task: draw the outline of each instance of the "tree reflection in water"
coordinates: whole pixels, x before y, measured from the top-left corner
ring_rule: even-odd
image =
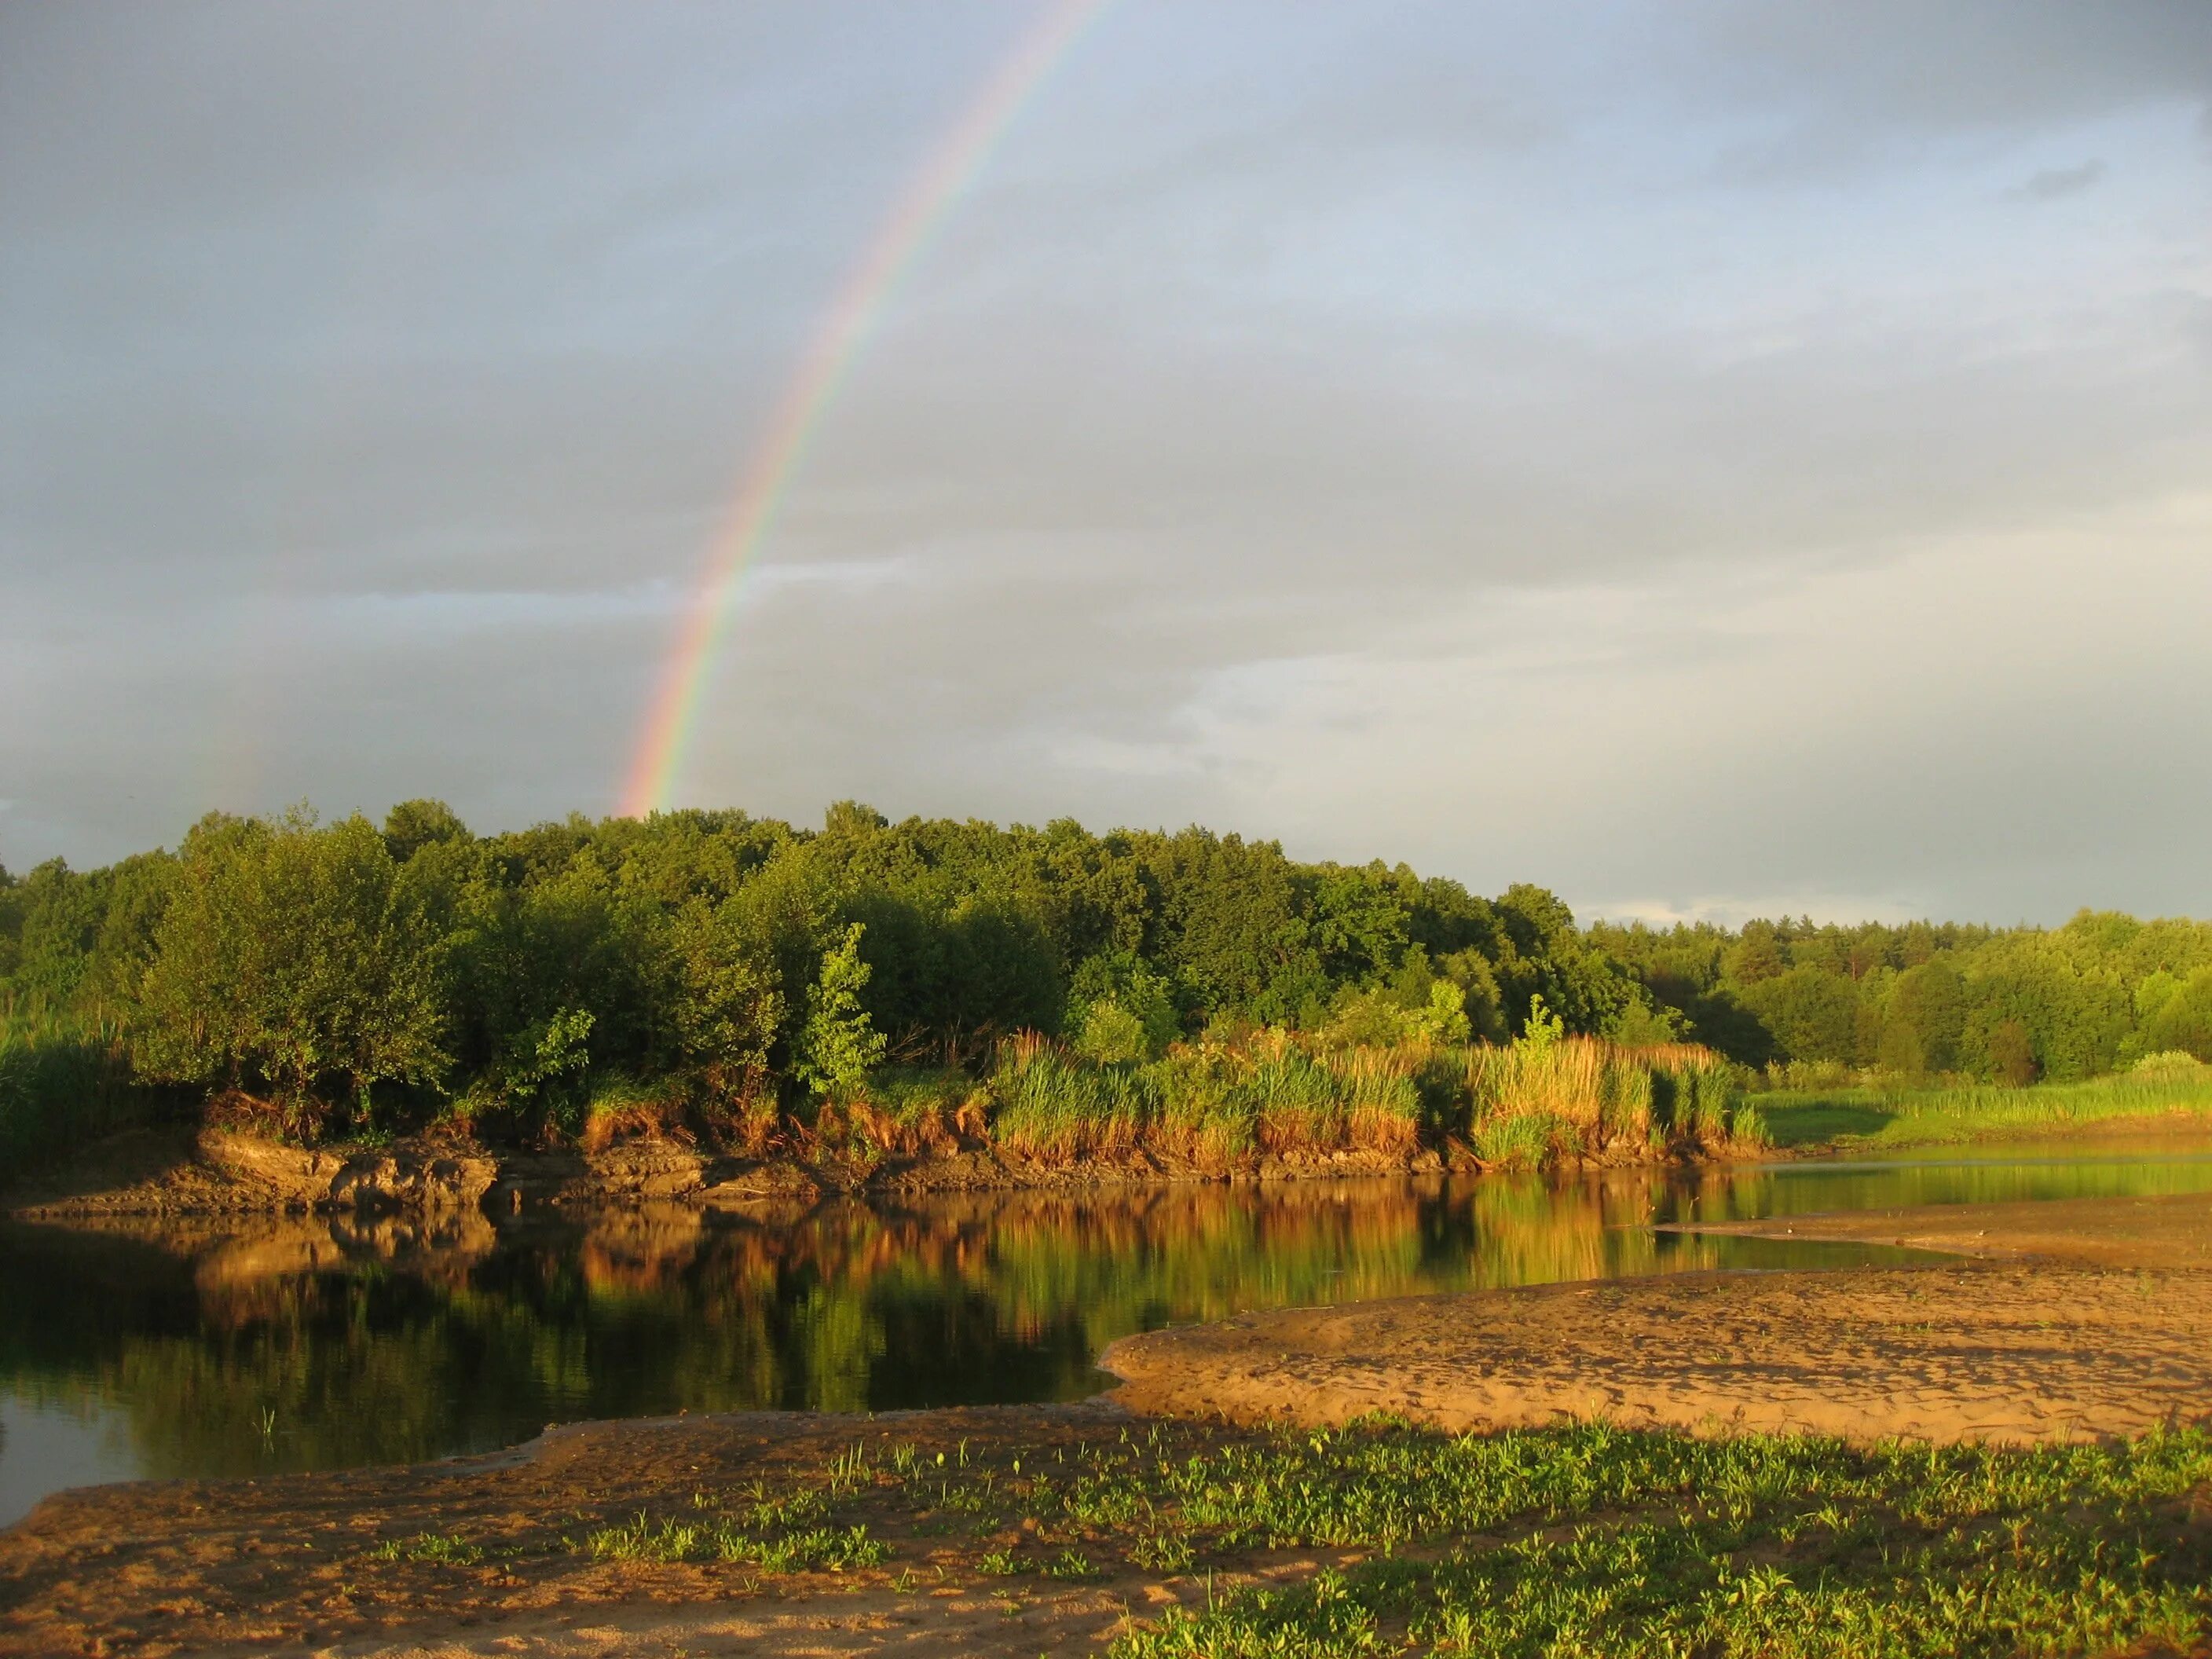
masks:
[[[1012,1192],[748,1212],[647,1206],[576,1220],[525,1218],[497,1228],[475,1214],[427,1224],[219,1219],[92,1230],[16,1226],[0,1233],[0,1387],[25,1404],[119,1413],[147,1475],[231,1474],[416,1460],[514,1444],[554,1420],[757,1407],[846,1411],[1079,1398],[1105,1385],[1091,1361],[1115,1336],[1167,1322],[1218,1318],[1244,1309],[1713,1267],[1814,1265],[1867,1259],[1863,1249],[1654,1232],[1651,1223],[1935,1201],[2166,1190],[2212,1184],[2212,1164],[2142,1162],[1629,1171],[1550,1184],[1540,1179],[1178,1185],[1080,1196]]]

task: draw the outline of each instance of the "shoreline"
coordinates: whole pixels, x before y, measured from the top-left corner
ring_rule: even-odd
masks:
[[[1887,1245],[1929,1252],[1926,1265],[1608,1280],[1281,1310],[1121,1338],[1097,1362],[1123,1380],[1113,1396],[1139,1412],[1339,1424],[1373,1411],[1399,1413],[1450,1432],[1527,1426],[1593,1414],[1628,1427],[1935,1440],[2091,1441],[2212,1419],[2212,1193],[1951,1205],[1666,1226],[1672,1232]]]
[[[713,1207],[781,1201],[974,1193],[1112,1191],[1119,1188],[1479,1173],[1483,1167],[1461,1148],[1359,1149],[1264,1154],[1227,1169],[1177,1160],[1139,1148],[1113,1157],[1040,1160],[984,1143],[921,1158],[822,1159],[745,1158],[659,1139],[629,1140],[598,1152],[512,1151],[477,1143],[409,1139],[386,1147],[304,1149],[225,1130],[133,1130],[106,1139],[0,1194],[0,1217],[23,1222],[66,1222],[102,1218],[486,1214],[491,1218],[641,1202],[680,1202]]]
[[[1263,1154],[1226,1170],[1167,1158],[1142,1147],[1115,1156],[1071,1161],[1034,1159],[985,1142],[919,1158],[820,1159],[739,1157],[658,1138],[626,1141],[600,1151],[532,1152],[416,1137],[382,1146],[306,1149],[222,1129],[134,1129],[103,1139],[0,1194],[0,1218],[29,1223],[131,1218],[436,1217],[477,1212],[491,1218],[627,1204],[673,1202],[710,1206],[996,1192],[1097,1192],[1194,1183],[1249,1184],[1330,1179],[1515,1173],[1484,1164],[1462,1146]],[[2008,1125],[1972,1138],[1886,1143],[1848,1136],[1827,1142],[1634,1161],[1588,1158],[1542,1172],[1563,1176],[1622,1169],[1714,1168],[1883,1160],[1890,1154],[2101,1139],[2148,1141],[2212,1132],[2203,1114],[2179,1111],[2095,1121],[2076,1126]]]

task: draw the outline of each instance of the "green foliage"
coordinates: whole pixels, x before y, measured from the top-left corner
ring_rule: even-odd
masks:
[[[746,906],[732,899],[718,904],[696,898],[676,915],[668,930],[674,985],[667,1003],[682,1059],[720,1073],[734,1074],[765,1067],[786,1013],[777,954],[761,936]]]
[[[128,1054],[119,1024],[89,1016],[39,1014],[0,1017],[0,1170],[16,1170],[76,1142],[131,1126],[149,1115],[152,1104],[143,1091],[131,1088]]]
[[[1370,1553],[1368,1561],[1285,1588],[1253,1588],[1178,1610],[1115,1641],[1117,1659],[1191,1654],[1349,1656],[1422,1651],[1539,1656],[1565,1653],[1899,1656],[2193,1649],[2212,1629],[2212,1549],[2181,1514],[2212,1470],[2212,1442],[2201,1430],[2152,1435],[2116,1446],[2010,1449],[1887,1443],[1861,1450],[1825,1439],[1754,1437],[1709,1440],[1590,1426],[1456,1438],[1374,1423],[1115,1471],[1091,1480],[1126,1489],[1197,1559],[1229,1548],[1332,1547]]]
[[[1517,1047],[1532,1060],[1540,1060],[1553,1048],[1566,1033],[1563,1018],[1547,1007],[1543,996],[1540,993],[1532,996]]]
[[[2156,1056],[2126,1074],[2025,1089],[2003,1084],[1778,1090],[1753,1097],[1773,1144],[1787,1147],[1832,1143],[1868,1147],[1965,1143],[2063,1133],[2120,1121],[2172,1119],[2179,1126],[2212,1117],[2212,1068],[2184,1056]]]
[[[2173,984],[2170,991],[2155,998],[2152,1012],[2142,1026],[2142,1043],[2155,1051],[2183,1051],[2201,1060],[2212,1061],[2212,966],[2197,969],[2185,980]]]
[[[588,1041],[596,1017],[587,1009],[564,1007],[508,1035],[503,1054],[478,1078],[471,1103],[508,1113],[523,1121],[542,1120],[572,1133],[580,1125],[582,1079],[590,1064]]]
[[[441,802],[395,805],[381,824],[210,817],[179,848],[80,873],[57,860],[0,881],[0,1011],[96,1030],[140,1081],[271,1098],[302,1133],[343,1104],[398,1128],[458,1109],[501,1133],[561,1138],[602,1082],[626,1079],[699,1129],[773,1123],[811,1101],[867,1102],[869,1073],[887,1064],[987,1077],[1019,1033],[1065,1040],[1066,1066],[1131,1074],[1103,1081],[1008,1083],[1039,1144],[1074,1144],[1053,1116],[1085,1098],[1218,1160],[1261,1154],[1269,1134],[1341,1141],[1351,1108],[1254,1103],[1257,1077],[1397,1049],[1424,1133],[1476,1133],[1459,1065],[1432,1059],[1468,1042],[1546,1048],[1588,1036],[1635,1052],[1695,1044],[1750,1066],[1834,1067],[1828,1086],[1923,1079],[2058,1084],[2106,1074],[2161,1051],[2212,1059],[2212,925],[2085,912],[2061,929],[1819,925],[1786,919],[1722,927],[1580,927],[1556,895],[1522,884],[1492,899],[1399,866],[1306,864],[1234,836],[902,820],[842,802],[815,832],[728,811],[561,821],[478,838]],[[1494,1145],[1593,1141],[1595,1107],[1531,1106],[1554,1129],[1484,1127]],[[1684,1116],[1656,1073],[1648,1111],[1659,1135],[1716,1135],[1698,1085]],[[1287,1031],[1303,1058],[1261,1062],[1249,1036]],[[1376,1123],[1406,1115],[1396,1095],[1366,1109]]]
[[[807,994],[805,1022],[799,1035],[794,1066],[795,1074],[820,1095],[859,1085],[884,1055],[886,1042],[874,1029],[859,995],[867,984],[872,969],[859,954],[864,924],[850,924],[839,943],[823,956],[817,980]]]
[[[447,1066],[444,977],[449,945],[424,891],[405,878],[379,833],[359,816],[319,830],[303,811],[272,822],[210,819],[188,836],[142,988],[135,1051],[142,1069],[156,1079],[265,1085],[289,1101],[305,1101],[333,1078],[359,1098],[377,1081],[431,1082]]]
[[[1077,967],[1070,988],[1066,1022],[1079,1052],[1093,1060],[1109,1063],[1146,1061],[1158,1059],[1180,1034],[1181,1021],[1171,986],[1165,976],[1152,970],[1133,951],[1119,951],[1091,956]]]
[[[1994,930],[1945,924],[1833,926],[1803,920],[1748,922],[1739,933],[1703,924],[1666,930],[1598,925],[1589,940],[1629,969],[1654,1001],[1679,1016],[1685,1033],[1749,1066],[1827,1064],[1897,1079],[1951,1075],[2017,1085],[2094,1078],[2160,1048],[2212,1053],[2212,924],[2083,912],[2062,928]]]

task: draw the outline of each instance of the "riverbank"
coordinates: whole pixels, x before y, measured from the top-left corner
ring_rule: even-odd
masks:
[[[1133,1339],[1112,1355],[1129,1380],[1105,1402],[859,1417],[747,1414],[583,1425],[487,1457],[338,1475],[134,1485],[60,1495],[0,1538],[0,1652],[242,1653],[287,1643],[333,1654],[908,1653],[1166,1652],[1172,1639],[1226,1653],[1288,1626],[1319,1655],[1430,1647],[1462,1628],[1474,1642],[1573,1636],[1611,1653],[1732,1641],[1750,1650],[1825,1628],[1903,1653],[2031,1640],[2094,1651],[2201,1649],[2212,1620],[2212,1440],[2198,1429],[2159,1429],[2212,1402],[2212,1199],[1899,1211],[1858,1224],[1793,1217],[1769,1231],[1944,1243],[1983,1253],[1846,1273],[1702,1275],[1293,1311]],[[1638,1400],[1550,1393],[1532,1366],[1565,1369],[1680,1401],[1638,1418]],[[1389,1406],[1474,1432],[1310,1426]],[[1899,1428],[1960,1445],[1935,1457],[1869,1441]],[[1781,1417],[1732,1409],[1761,1397],[1784,1402]]]
[[[650,1131],[596,1146],[554,1151],[503,1147],[448,1133],[308,1149],[221,1127],[145,1127],[108,1136],[0,1191],[0,1213],[35,1220],[93,1217],[339,1213],[367,1217],[481,1211],[492,1216],[669,1200],[735,1206],[771,1200],[1025,1189],[1063,1192],[1206,1181],[1279,1181],[1523,1170],[1553,1158],[1563,1170],[1860,1156],[1937,1146],[1978,1146],[2081,1134],[2149,1137],[2212,1132],[2212,1082],[2118,1079],[2016,1090],[1962,1088],[1887,1094],[1870,1090],[1745,1096],[1745,1137],[1654,1144],[1618,1135],[1593,1151],[1532,1158],[1516,1135],[1382,1138],[1356,1145],[1254,1143],[1232,1158],[1136,1138],[1123,1145],[1039,1150],[942,1122],[927,1137],[889,1129],[871,1141],[864,1123],[745,1155]]]
[[[463,1139],[412,1138],[374,1146],[302,1148],[226,1130],[135,1130],[100,1143],[0,1194],[0,1211],[21,1219],[340,1213],[369,1216],[480,1212],[500,1218],[543,1207],[574,1211],[645,1202],[684,1202],[711,1206],[839,1195],[976,1192],[1011,1188],[1066,1191],[1147,1183],[1420,1175],[1481,1168],[1469,1154],[1427,1148],[1300,1150],[1261,1153],[1229,1169],[1133,1147],[1078,1160],[1034,1157],[977,1139],[908,1157],[854,1152],[747,1158],[707,1150],[679,1139],[648,1136],[592,1151],[514,1151]]]

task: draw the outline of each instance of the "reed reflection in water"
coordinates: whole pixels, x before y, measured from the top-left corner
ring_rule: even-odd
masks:
[[[235,1474],[414,1460],[514,1444],[554,1420],[759,1407],[848,1411],[1080,1398],[1106,1385],[1092,1358],[1124,1333],[1262,1307],[1710,1268],[1836,1265],[1891,1255],[1859,1248],[1654,1232],[1652,1224],[1957,1200],[2212,1188],[2212,1161],[2157,1157],[2123,1163],[2008,1163],[1622,1172],[1559,1183],[1529,1179],[1180,1186],[1076,1196],[1022,1192],[745,1213],[664,1206],[495,1227],[475,1214],[427,1226],[318,1220],[0,1231],[0,1523],[57,1486],[117,1475]]]

